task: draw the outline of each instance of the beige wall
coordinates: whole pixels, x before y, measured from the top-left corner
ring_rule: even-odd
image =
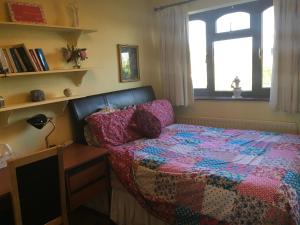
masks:
[[[226,101],[214,101],[202,100],[200,101],[196,101],[192,106],[185,108],[184,107],[176,109],[177,115],[191,117],[207,117],[222,118],[239,119],[256,120],[279,121],[296,122],[298,125],[298,133],[300,130],[300,114],[295,114],[293,115],[285,113],[273,112],[270,108],[267,102],[260,102]],[[226,6],[236,3],[246,2],[248,0],[199,0],[192,3],[188,4],[189,11],[194,12]],[[153,5],[158,6],[171,3],[177,2],[179,1],[167,0],[153,0]]]
[[[87,47],[89,58],[82,66],[91,68],[84,78],[81,86],[77,87],[69,75],[60,74],[56,75],[36,76],[22,78],[0,79],[0,95],[6,98],[7,103],[15,103],[27,101],[29,91],[33,89],[43,89],[48,97],[55,96],[61,96],[64,88],[71,88],[74,94],[84,94],[99,93],[151,84],[155,87],[155,92],[159,93],[159,79],[155,57],[156,52],[152,45],[152,31],[153,13],[150,1],[144,0],[99,0],[79,0],[80,10],[80,25],[98,29],[99,32],[80,36],[78,47]],[[14,111],[10,118],[12,122],[9,126],[0,128],[0,143],[9,143],[18,155],[44,148],[44,138],[49,130],[50,126],[39,131],[26,123],[24,119],[39,113],[44,113],[55,117],[57,127],[54,134],[50,138],[51,145],[61,143],[72,138],[71,128],[67,111],[63,112],[63,104],[56,104],[46,106]],[[60,48],[66,46],[67,37],[55,32],[5,28],[0,31],[0,46],[11,44],[24,43],[30,48],[43,48],[49,64],[52,69],[59,68],[71,68],[70,64],[65,64],[60,53]],[[139,45],[141,82],[119,83],[118,78],[118,69],[116,47],[118,43]],[[48,24],[63,25],[71,25],[71,21],[67,11],[66,4],[67,0],[31,0],[42,5],[44,9]],[[4,0],[0,0],[0,21],[8,21],[8,16]],[[79,77],[73,74],[75,81]],[[3,118],[4,113],[0,113]]]

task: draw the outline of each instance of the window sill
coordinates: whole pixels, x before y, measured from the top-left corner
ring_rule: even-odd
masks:
[[[195,101],[200,100],[209,100],[226,101],[261,101],[268,102],[269,100],[269,98],[268,98],[248,97],[237,98],[227,97],[219,97],[203,96],[197,96],[199,97],[194,97],[194,99]]]

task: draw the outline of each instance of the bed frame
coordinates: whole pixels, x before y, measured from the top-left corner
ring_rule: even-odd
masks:
[[[85,123],[84,118],[89,115],[107,106],[111,106],[115,108],[122,108],[128,106],[142,103],[154,100],[155,96],[154,92],[151,86],[146,86],[142,87],[123,90],[106,93],[95,95],[89,96],[82,98],[71,100],[69,103],[69,109],[71,117],[74,134],[74,141],[77,143],[86,144],[83,130]]]

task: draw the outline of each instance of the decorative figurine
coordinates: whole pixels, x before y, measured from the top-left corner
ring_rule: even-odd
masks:
[[[4,97],[0,96],[0,108],[6,107],[5,106],[5,101]]]
[[[63,92],[66,97],[71,97],[72,96],[72,92],[70,88],[66,88],[66,90],[65,88]]]
[[[43,91],[41,90],[31,90],[30,93],[30,97],[32,102],[37,102],[45,100],[45,95]]]
[[[77,48],[77,46],[73,45],[67,45],[67,48],[62,48],[63,54],[65,59],[68,63],[72,61],[74,62],[73,68],[75,68],[79,69],[81,66],[81,61],[83,61],[88,58],[87,55],[87,49],[85,48]]]
[[[72,26],[77,27],[79,26],[79,9],[77,0],[73,0],[69,2],[68,7],[70,8],[72,17]]]
[[[242,90],[240,86],[239,87],[240,81],[240,80],[237,75],[233,81],[232,80],[231,88],[233,88],[233,94],[232,98],[242,98],[241,93],[242,95]]]

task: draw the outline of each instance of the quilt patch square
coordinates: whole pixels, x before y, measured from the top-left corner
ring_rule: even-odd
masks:
[[[147,167],[151,169],[156,169],[161,165],[165,164],[166,163],[166,159],[164,158],[152,155],[153,156],[147,156],[147,158],[142,159],[140,162],[141,165]]]
[[[143,153],[154,155],[159,155],[163,153],[164,151],[165,153],[165,150],[161,148],[150,146],[147,147],[142,149],[141,148],[140,152]]]
[[[276,198],[280,186],[280,182],[279,181],[263,177],[259,177],[251,175],[248,176],[248,177],[237,186],[237,191],[242,194],[245,195],[260,199],[270,204],[276,202]]]
[[[179,181],[178,180],[176,197],[177,201],[177,204],[190,209],[194,212],[196,212],[200,213],[203,199],[203,195],[206,184],[201,182],[195,182],[194,179],[188,178],[184,178]]]
[[[178,137],[185,138],[190,138],[194,137],[195,134],[194,133],[186,132],[179,132],[175,135]]]
[[[253,147],[249,147],[245,149],[240,152],[242,154],[249,155],[258,156],[264,154],[266,150],[262,148]]]
[[[231,215],[229,215],[226,219],[230,224],[234,224],[257,225],[263,225],[264,218],[266,213],[268,209],[267,205],[262,202],[251,197],[246,196],[238,195],[234,203],[234,207]]]
[[[299,197],[300,198],[300,185],[299,187],[300,179],[300,175],[292,171],[287,171],[286,175],[285,173],[284,182],[285,182],[289,185],[294,189],[295,189],[297,194]],[[298,200],[300,201],[300,199]]]
[[[251,173],[252,175],[260,177],[265,177],[270,179],[274,179],[280,181],[284,176],[286,172],[285,169],[281,168],[273,167],[261,166],[257,166]]]
[[[226,167],[228,163],[224,161],[215,159],[212,159],[206,158],[201,161],[195,164],[195,167],[202,168],[217,169],[221,169]]]
[[[155,195],[159,198],[168,202],[174,202],[175,200],[176,193],[177,187],[177,178],[168,174],[167,174],[160,173],[156,174],[154,185],[155,186],[154,189]]]
[[[208,184],[205,188],[203,201],[201,213],[204,215],[207,215],[213,218],[215,218],[221,221],[230,216],[233,208],[236,197],[236,193],[235,192],[216,187],[209,185]]]
[[[138,166],[134,171],[134,174],[135,182],[138,186],[141,192],[148,195],[149,194],[154,194],[156,173],[152,170],[148,168],[146,168],[142,166]]]
[[[200,215],[199,213],[195,213],[191,210],[189,208],[181,207],[183,206],[178,206],[175,211],[176,215],[176,225],[199,225],[200,223]]]

